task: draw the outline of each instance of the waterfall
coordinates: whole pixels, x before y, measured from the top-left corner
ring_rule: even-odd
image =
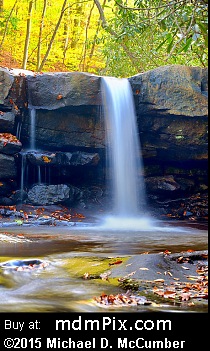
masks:
[[[20,153],[21,157],[21,182],[20,187],[21,199],[21,203],[23,200],[24,192],[25,184],[25,180],[26,164],[26,153],[24,152],[22,152]]]
[[[127,78],[120,79],[112,77],[102,77],[102,82],[101,86],[106,128],[108,155],[108,169],[110,169],[110,177],[112,185],[113,198],[114,206],[110,224],[114,226],[116,225],[129,226],[137,219],[142,218],[146,211],[146,200],[144,184],[143,171],[140,143],[137,126],[135,108],[132,90],[129,82]]]
[[[25,150],[25,151],[20,153],[21,157],[21,182],[20,186],[21,196],[21,202],[23,201],[24,191],[26,186],[28,182],[28,173],[29,171],[27,163],[27,152],[30,151],[35,151],[36,149],[36,122],[36,109],[34,108],[29,108],[30,125],[29,140],[29,150]],[[38,177],[38,183],[42,182],[41,181],[41,173],[40,166],[38,166],[38,174],[37,179]],[[17,131],[17,135],[20,136],[21,128],[21,123],[18,123]]]
[[[29,108],[30,124],[31,122],[30,129],[30,150],[36,150],[36,144],[35,146],[36,138],[36,109],[34,108],[30,109]]]

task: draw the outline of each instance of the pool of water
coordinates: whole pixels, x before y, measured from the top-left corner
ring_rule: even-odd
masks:
[[[0,258],[1,262],[12,260],[16,258],[23,260],[27,258],[40,259],[49,264],[43,269],[39,269],[20,271],[12,269],[0,268],[0,312],[61,312],[65,311],[76,312],[104,312],[104,307],[98,305],[93,301],[93,297],[99,296],[104,292],[108,294],[116,294],[121,291],[118,286],[114,286],[107,281],[84,280],[82,276],[76,275],[68,268],[73,258],[96,257],[96,266],[101,258],[112,257],[137,256],[145,252],[152,253],[157,253],[168,250],[174,253],[189,250],[207,250],[208,233],[206,225],[189,224],[178,222],[158,222],[148,227],[144,223],[139,227],[129,229],[128,225],[118,229],[114,226],[105,225],[96,225],[89,223],[77,223],[73,226],[16,226],[0,227]],[[132,312],[158,310],[183,310],[181,306],[164,303],[156,305],[129,307]],[[128,308],[121,307],[122,312]],[[186,310],[186,305],[183,309]]]

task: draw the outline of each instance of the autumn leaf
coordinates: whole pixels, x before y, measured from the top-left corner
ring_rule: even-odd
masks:
[[[78,218],[83,219],[86,217],[84,215],[79,213],[74,213],[76,214],[72,215],[72,218]]]
[[[111,265],[115,265],[120,264],[124,261],[120,260],[118,260],[116,261],[108,264]]]
[[[4,145],[5,147],[8,142],[15,143],[20,143],[20,141],[15,137],[17,136],[15,136],[10,133],[0,133],[0,141],[1,139],[4,143]]]
[[[164,298],[173,298],[174,299],[176,295],[176,292],[174,291],[166,290],[168,291],[164,291],[164,296],[163,294]]]
[[[154,280],[154,282],[159,283],[164,283],[164,279],[158,279]]]
[[[172,253],[168,250],[165,250],[164,253],[166,255],[168,255]]]
[[[43,161],[46,163],[50,163],[51,162],[51,158],[50,160],[47,156],[42,156]]]
[[[60,94],[58,94],[56,99],[59,100],[60,100],[64,97]]]
[[[188,293],[183,293],[178,297],[182,300],[180,301],[188,301],[190,298],[191,297],[191,293],[187,292]]]

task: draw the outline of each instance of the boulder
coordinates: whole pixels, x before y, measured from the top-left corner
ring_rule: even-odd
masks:
[[[0,154],[0,179],[16,178],[17,174],[16,163],[14,157],[9,155]]]
[[[10,133],[0,133],[0,152],[6,154],[12,155],[17,153],[21,150],[22,146],[22,144],[15,136]]]
[[[4,105],[5,101],[5,100],[7,97],[14,81],[14,76],[12,76],[6,68],[2,68],[1,66],[0,73],[0,105]]]
[[[19,109],[27,107],[27,99],[26,78],[26,74],[31,74],[32,72],[21,70],[2,68],[1,66],[0,71],[0,107],[3,106],[5,110],[12,110],[17,113],[19,113]]]
[[[40,205],[51,205],[59,203],[62,203],[66,201],[70,201],[69,202],[74,200],[74,191],[71,191],[70,187],[65,184],[49,185],[44,185],[40,184],[42,185],[36,185],[31,188],[28,192],[28,200],[31,204]]]
[[[180,65],[166,65],[134,76],[128,79],[132,87],[135,99],[137,111],[139,115],[151,114],[168,115],[196,117],[208,115],[208,101],[207,97],[208,83],[208,70],[200,67],[192,67]]]
[[[56,153],[48,152],[36,152],[28,151],[26,154],[26,160],[30,162],[31,164],[39,166],[46,166],[47,163],[49,167],[50,166],[58,166],[56,167],[65,166],[76,166],[93,165],[97,165],[100,159],[99,155],[97,153],[93,153],[81,152],[80,151],[71,153],[69,152],[54,152]]]
[[[5,132],[9,133],[13,133],[14,132],[15,118],[15,114],[12,112],[4,112],[0,111],[0,133]]]
[[[100,77],[88,73],[76,72],[63,72],[61,73],[49,73],[29,75],[27,76],[28,94],[28,98],[29,106],[37,109],[41,108],[42,109],[53,110],[68,106],[100,105]]]
[[[146,180],[146,186],[149,192],[151,192],[155,194],[165,194],[177,192],[181,188],[179,184],[177,183],[172,175],[167,175],[169,176],[161,177],[160,176],[154,177],[148,177]]]

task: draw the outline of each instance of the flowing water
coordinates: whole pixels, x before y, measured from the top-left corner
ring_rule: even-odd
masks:
[[[35,108],[31,108],[30,110],[29,108],[30,124],[31,122],[30,127],[30,150],[32,151],[36,150],[36,110]]]
[[[130,85],[126,79],[107,78],[102,80],[102,89],[105,108],[104,113],[107,124],[107,135],[109,166],[112,172],[109,177],[113,182],[113,208],[104,215],[98,213],[85,222],[63,223],[55,227],[41,225],[37,226],[27,225],[17,226],[8,225],[4,227],[0,221],[0,262],[5,264],[0,268],[0,312],[44,312],[53,311],[60,312],[64,311],[85,312],[105,312],[104,308],[93,301],[93,296],[100,296],[104,291],[108,294],[116,294],[122,291],[117,284],[113,284],[108,280],[95,279],[84,280],[83,275],[96,269],[98,275],[111,269],[107,260],[134,257],[139,258],[144,253],[158,254],[166,250],[173,252],[179,252],[189,250],[206,250],[208,237],[206,225],[197,226],[195,223],[167,222],[152,219],[147,209],[143,178],[140,144],[138,137],[135,112]],[[185,311],[194,308],[178,305],[169,304],[165,302],[156,306],[140,306],[128,309],[133,312],[158,310]],[[40,260],[47,265],[37,269],[17,270],[12,259],[18,259],[22,261],[29,258],[33,260]],[[31,149],[35,149],[34,121],[32,118],[32,136]],[[120,311],[127,310],[127,307],[122,307]],[[24,174],[21,181],[24,183]],[[111,308],[106,311],[116,310]]]

